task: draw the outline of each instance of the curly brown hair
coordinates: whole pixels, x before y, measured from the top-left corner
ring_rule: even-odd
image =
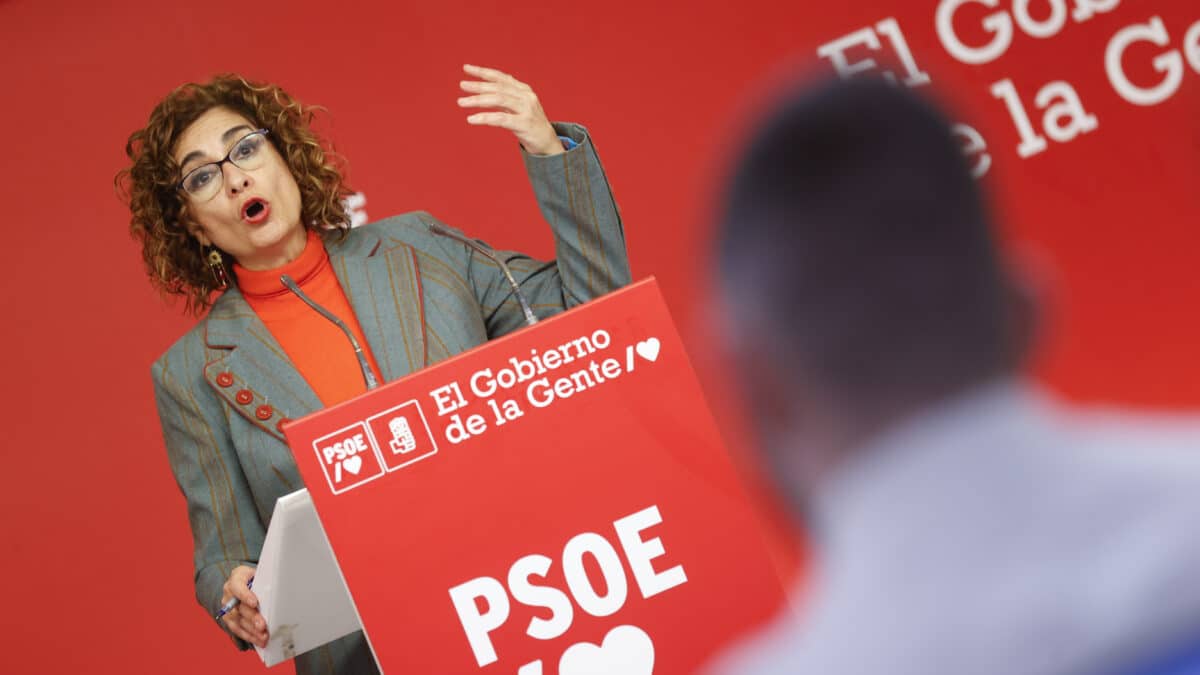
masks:
[[[168,94],[152,111],[146,126],[130,134],[125,150],[132,164],[118,173],[114,181],[123,200],[128,200],[131,213],[130,233],[141,245],[145,266],[152,283],[166,296],[184,296],[186,311],[196,316],[212,305],[211,294],[219,287],[198,241],[189,232],[191,222],[186,200],[179,189],[180,168],[173,155],[178,138],[200,116],[214,107],[226,107],[271,132],[267,136],[283,158],[298,184],[301,200],[301,223],[327,238],[344,236],[350,224],[342,200],[350,191],[343,181],[343,161],[310,128],[314,111],[322,108],[303,105],[277,85],[252,82],[234,74],[219,74],[206,83],[185,83]],[[227,264],[231,256],[219,251]]]

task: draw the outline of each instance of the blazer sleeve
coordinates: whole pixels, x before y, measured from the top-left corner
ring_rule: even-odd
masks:
[[[576,141],[577,147],[554,156],[534,156],[522,151],[526,168],[542,215],[551,228],[555,241],[556,260],[543,262],[513,251],[497,251],[496,255],[508,265],[537,316],[547,316],[583,303],[631,282],[623,224],[603,168],[587,130],[579,124],[555,123],[556,133]],[[485,257],[472,251],[468,266],[469,277],[479,299],[489,336],[496,337],[524,325],[524,316],[509,284],[498,266]]]
[[[240,565],[255,565],[265,533],[254,506],[249,485],[235,453],[221,405],[207,390],[201,374],[203,365],[198,357],[192,361],[170,352],[152,366],[154,393],[171,470],[185,498],[193,540],[196,599],[211,617],[219,611],[224,583],[233,569]],[[240,649],[248,649],[250,644],[230,635]]]

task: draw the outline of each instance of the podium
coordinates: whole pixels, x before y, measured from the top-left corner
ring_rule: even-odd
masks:
[[[783,603],[783,588],[655,281],[649,278],[283,427],[373,652],[383,672],[560,674],[693,672],[724,642],[767,618]]]

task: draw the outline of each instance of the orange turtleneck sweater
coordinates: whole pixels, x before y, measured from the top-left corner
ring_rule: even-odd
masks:
[[[380,372],[355,315],[331,266],[327,252],[318,234],[309,230],[305,248],[297,259],[277,269],[253,272],[234,264],[239,289],[247,302],[274,336],[297,369],[325,406],[330,406],[367,391],[351,344],[339,328],[308,306],[278,280],[282,274],[290,275],[309,297],[341,319],[358,340],[377,378]]]

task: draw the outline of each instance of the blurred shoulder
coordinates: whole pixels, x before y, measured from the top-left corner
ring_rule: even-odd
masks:
[[[1069,446],[1076,448],[1076,458],[1089,469],[1098,483],[1131,498],[1134,491],[1143,490],[1147,506],[1157,501],[1153,497],[1168,497],[1180,493],[1187,493],[1186,502],[1200,511],[1200,500],[1191,498],[1200,488],[1200,413],[1137,411],[1100,407],[1075,408],[1063,415],[1063,432]]]

